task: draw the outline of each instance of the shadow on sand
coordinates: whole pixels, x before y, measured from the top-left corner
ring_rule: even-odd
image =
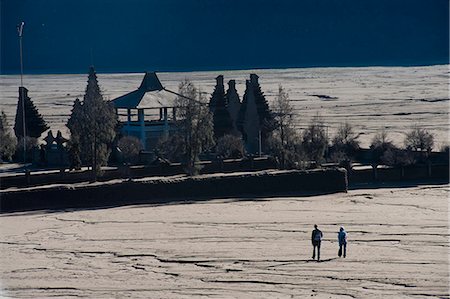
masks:
[[[144,194],[140,193],[136,196],[137,193],[132,191],[132,184],[129,191],[123,192],[121,196],[114,195],[114,190],[107,192],[97,192],[91,195],[88,189],[76,196],[64,197],[64,192],[59,196],[59,192],[53,192],[49,198],[43,197],[38,199],[29,194],[9,207],[3,204],[0,207],[0,217],[13,215],[57,213],[84,210],[94,210],[121,207],[132,207],[137,205],[151,207],[153,206],[204,203],[220,199],[219,203],[228,202],[261,202],[265,201],[276,200],[281,197],[289,199],[294,197],[297,200],[311,200],[310,197],[339,193],[339,191],[311,191],[271,192],[266,190],[257,194],[228,194],[224,195],[223,191],[216,195],[185,196],[181,195],[171,197],[167,197],[151,194]],[[419,181],[385,182],[379,182],[364,184],[356,184],[349,186],[349,190],[391,188],[405,188],[432,185],[440,186],[449,184],[448,180],[431,180],[427,181],[421,180]]]
[[[246,194],[235,196],[211,196],[189,197],[161,198],[149,196],[147,200],[126,200],[120,201],[106,200],[97,200],[94,202],[81,201],[80,203],[68,202],[61,200],[51,206],[43,207],[30,205],[22,207],[18,206],[13,210],[1,209],[0,217],[5,216],[36,215],[52,213],[57,213],[87,210],[96,210],[123,207],[121,208],[133,208],[137,206],[148,207],[152,207],[172,205],[186,205],[202,203],[207,203],[220,199],[220,203],[245,202],[261,202],[274,200],[281,197],[286,198],[305,198],[304,200],[311,200],[306,198],[337,193],[332,191],[327,192],[270,192],[259,195]]]
[[[367,183],[349,184],[348,190],[369,189],[395,188],[409,188],[422,186],[427,185],[445,185],[449,184],[449,180],[443,179],[435,180],[437,179],[431,180],[425,180],[420,180],[401,181],[383,182],[371,182]]]

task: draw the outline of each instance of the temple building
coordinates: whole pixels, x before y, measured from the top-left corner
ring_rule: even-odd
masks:
[[[233,125],[232,120],[230,116],[229,110],[227,108],[227,100],[225,96],[224,83],[223,79],[223,75],[219,75],[216,79],[216,85],[211,97],[209,104],[210,111],[213,115],[214,135],[216,140],[223,136],[227,134],[231,134],[233,129]]]
[[[175,130],[176,114],[176,109],[175,105],[177,97],[176,93],[166,90],[162,85],[155,72],[147,72],[139,88],[115,99],[112,102],[117,112],[123,134],[136,137],[140,139],[146,151],[154,149],[159,139],[163,136],[168,136],[171,132]]]
[[[44,132],[50,128],[48,126],[36,107],[31,99],[28,95],[28,89],[25,87],[19,87],[19,100],[17,106],[16,114],[15,118],[14,131],[17,138],[20,138],[24,136],[24,130],[25,132],[25,136],[39,138],[43,132]],[[25,121],[23,118],[25,115]]]
[[[245,146],[248,153],[256,154],[264,152],[266,141],[271,131],[273,130],[274,122],[273,116],[264,94],[261,89],[258,79],[259,77],[255,74],[250,74],[250,80],[246,80],[246,88],[241,106],[239,112],[237,122],[237,128],[241,131]]]
[[[236,135],[240,134],[237,127],[237,122],[239,111],[241,106],[241,102],[235,86],[236,86],[235,80],[230,80],[228,83],[228,89],[225,95],[227,103],[227,108],[229,112],[231,118],[232,124],[232,134]]]

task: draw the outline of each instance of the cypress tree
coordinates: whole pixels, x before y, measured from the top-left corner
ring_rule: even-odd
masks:
[[[83,123],[83,109],[81,101],[77,97],[73,106],[71,115],[66,125],[70,131],[71,135],[69,142],[69,149],[70,169],[81,169],[80,144],[80,134],[82,133]]]
[[[25,135],[30,137],[39,138],[43,132],[49,128],[44,120],[38,111],[31,99],[28,95],[28,90],[24,87],[19,87],[19,99],[17,107],[15,121],[14,130],[15,134],[18,139],[23,137],[23,105],[25,108]]]
[[[78,138],[81,131],[83,120],[82,116],[83,116],[82,104],[78,97],[74,102],[73,107],[71,111],[71,115],[68,121],[66,126],[68,127],[70,131],[72,136],[77,135]]]
[[[95,70],[92,66],[89,71],[86,91],[82,103],[78,100],[75,101],[71,116],[67,125],[71,133],[70,145],[74,147],[74,156],[78,150],[75,146],[79,145],[79,150],[82,161],[87,165],[91,165],[96,175],[100,173],[101,166],[106,165],[108,160],[112,143],[116,135],[117,117],[114,108],[110,102],[104,101],[98,82]],[[73,162],[77,162],[75,156]]]

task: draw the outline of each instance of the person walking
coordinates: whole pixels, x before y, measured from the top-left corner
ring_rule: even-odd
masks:
[[[339,257],[343,256],[345,259],[346,255],[347,237],[347,233],[342,225],[338,234],[339,249],[338,254]]]
[[[316,253],[316,247],[317,249],[317,261],[321,260],[320,259],[320,251],[321,241],[323,237],[323,233],[319,230],[317,224],[315,224],[312,233],[311,239],[313,247],[313,254],[312,259],[315,259]]]

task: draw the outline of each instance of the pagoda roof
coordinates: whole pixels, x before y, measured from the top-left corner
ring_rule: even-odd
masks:
[[[177,95],[164,89],[160,81],[155,72],[147,72],[144,77],[140,85],[137,89],[115,99],[111,101],[116,108],[129,109],[152,109],[174,107]]]

